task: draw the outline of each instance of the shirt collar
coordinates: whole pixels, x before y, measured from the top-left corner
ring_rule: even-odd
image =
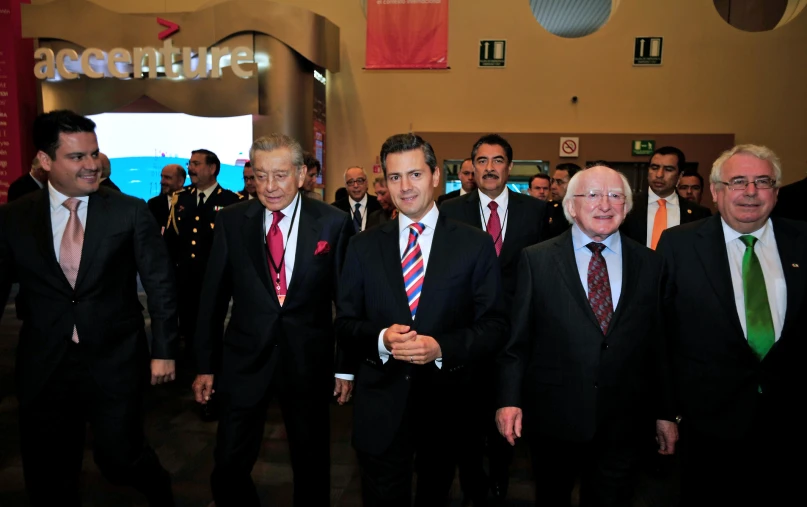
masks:
[[[55,211],[59,209],[63,206],[64,202],[70,198],[61,193],[53,187],[49,180],[48,185],[48,190],[50,198],[51,211]],[[86,205],[89,200],[89,196],[82,196],[77,198]]]
[[[29,173],[29,175],[33,181],[37,184],[40,189],[44,186],[42,182],[37,179],[33,174],[33,170],[32,169]]]
[[[588,237],[579,227],[576,223],[572,227],[571,235],[572,234],[573,247],[575,251],[586,248],[589,243],[594,242],[594,240]],[[621,255],[621,238],[618,230],[601,242],[609,250],[617,255]]]
[[[205,195],[205,200],[212,196],[213,193],[218,185],[216,181],[213,185],[205,189],[197,189],[197,195],[198,197],[198,193],[202,193],[202,191]]]
[[[477,190],[480,199],[480,203],[483,208],[487,208],[491,201],[495,201],[499,206],[502,210],[506,210],[508,205],[509,197],[509,191],[506,186],[503,191],[494,199],[492,199],[478,189]]]
[[[366,208],[368,199],[367,195],[369,195],[366,193],[360,201],[356,201],[351,198],[353,197],[349,197],[349,201],[351,210],[352,212],[355,208],[355,203],[360,203],[362,207]]]
[[[670,195],[663,199],[668,203],[676,206],[680,205],[679,204],[678,196],[677,192],[673,191]],[[652,189],[648,188],[648,203],[652,203],[656,202],[662,198],[653,192]]]
[[[763,246],[772,244],[774,240],[772,231],[773,227],[770,219],[769,218],[761,228],[749,234],[757,238],[757,239]],[[724,237],[726,244],[739,238],[744,235],[738,232],[729,226],[721,216],[721,221]]]
[[[420,221],[425,227],[435,230],[439,214],[437,206],[432,202],[432,207]],[[402,233],[408,229],[410,224],[415,222],[401,212],[398,216],[399,233]]]
[[[288,206],[281,210],[280,210],[284,217],[291,218],[294,213],[294,211],[296,204],[300,198],[299,191],[295,197]],[[271,218],[272,211],[266,209],[267,217]]]
[[[465,191],[464,188],[460,187],[460,188],[459,192],[460,191],[459,195],[461,196],[466,194],[469,193]]]

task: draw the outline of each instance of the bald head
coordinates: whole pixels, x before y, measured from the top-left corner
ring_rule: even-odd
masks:
[[[103,153],[99,153],[98,158],[98,163],[101,170],[101,179],[108,179],[111,174],[111,163],[108,157]]]
[[[601,242],[618,230],[632,206],[632,192],[628,181],[622,174],[610,168],[603,166],[596,166],[579,172],[572,177],[568,184],[567,191],[563,201],[564,210],[567,220],[576,224],[585,235],[594,241]]]
[[[353,200],[357,202],[362,200],[367,193],[368,187],[367,175],[364,169],[358,166],[354,166],[347,169],[345,173],[345,182],[348,193]]]
[[[161,172],[161,194],[168,195],[182,188],[186,178],[186,173],[184,168],[178,164],[169,164],[164,166]]]

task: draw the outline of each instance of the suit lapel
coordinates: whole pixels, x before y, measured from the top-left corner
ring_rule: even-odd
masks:
[[[507,265],[512,257],[520,253],[514,245],[519,231],[523,230],[522,221],[528,218],[523,209],[523,201],[516,197],[514,199],[515,193],[506,188],[509,193],[508,200],[508,208],[506,211],[506,217],[500,217],[502,224],[507,230],[502,245],[502,250],[500,256],[500,264]]]
[[[54,276],[63,281],[67,288],[72,290],[66,277],[60,266],[55,254],[52,222],[51,220],[50,197],[47,187],[39,192],[39,201],[36,207],[36,215],[34,219],[34,230],[36,241],[46,265],[53,271]]]
[[[567,286],[572,297],[583,309],[584,313],[588,316],[591,323],[599,329],[599,324],[591,308],[587,294],[580,281],[578,269],[575,258],[574,250],[570,228],[560,236],[560,240],[555,243],[554,255],[556,265],[560,266],[559,272]]]
[[[792,229],[786,222],[773,218],[774,232],[782,268],[785,278],[787,294],[787,308],[781,336],[786,336],[795,323],[800,321],[804,317],[798,313],[802,311],[802,303],[807,283],[807,257],[804,252],[807,247],[807,237]]]
[[[736,331],[735,335],[745,340],[734,299],[734,294],[728,257],[720,216],[715,216],[704,223],[698,232],[700,240],[695,242],[694,247],[702,264],[705,275],[716,294],[718,299],[724,307],[729,320]]]
[[[271,280],[268,266],[267,249],[264,238],[264,208],[259,200],[255,200],[248,205],[245,214],[245,219],[242,229],[242,234],[245,244],[246,249],[254,265],[256,271],[261,281],[265,287],[276,307],[279,307],[277,295]]]
[[[633,296],[636,292],[636,289],[642,268],[642,259],[636,254],[635,246],[621,239],[622,253],[622,284],[620,298],[616,303],[615,311],[611,322],[609,326],[607,335],[611,333],[619,319],[629,305]]]
[[[310,270],[310,266],[314,259],[314,254],[321,231],[321,225],[318,219],[318,215],[315,214],[306,199],[301,194],[300,199],[299,221],[297,225],[298,229],[298,233],[295,257],[291,283],[288,289],[288,295],[287,299],[294,296],[300,289],[302,283],[306,275]]]
[[[399,225],[398,219],[386,223],[381,227],[382,233],[380,246],[381,250],[381,259],[386,271],[389,286],[398,306],[406,309],[406,314],[411,316],[403,280],[403,274],[401,264],[401,258],[398,229]]]
[[[635,210],[639,212],[636,218],[636,224],[638,229],[635,233],[636,236],[641,239],[640,243],[646,245],[647,243],[647,215],[649,203],[648,195],[643,195],[639,197],[639,202]]]
[[[109,213],[108,190],[102,188],[89,195],[88,207],[84,235],[84,240],[79,268],[76,281],[76,290],[80,287],[90,269],[95,258],[101,241],[107,234],[109,219]]]
[[[478,193],[478,190],[473,190],[469,195],[464,205],[467,223],[483,230],[485,230],[480,217],[480,201]]]
[[[451,255],[432,255],[432,253],[438,252],[446,252],[451,251],[452,247],[451,240],[452,232],[457,225],[447,222],[444,215],[438,215],[438,219],[432,241],[428,265],[424,277],[420,300],[417,314],[418,318],[418,322],[423,322],[425,317],[431,316],[429,309],[435,306],[432,303],[434,291],[429,290],[431,281],[443,274],[451,272]]]

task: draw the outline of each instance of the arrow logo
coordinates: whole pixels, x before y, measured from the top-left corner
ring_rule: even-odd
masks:
[[[179,31],[179,25],[170,21],[158,17],[157,22],[161,25],[168,28],[158,34],[158,40],[164,40],[173,34]]]

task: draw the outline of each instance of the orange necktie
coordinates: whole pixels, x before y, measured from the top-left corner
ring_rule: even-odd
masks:
[[[655,215],[651,239],[651,249],[655,250],[662,233],[667,227],[667,215],[666,200],[660,198],[657,202],[659,207]]]

